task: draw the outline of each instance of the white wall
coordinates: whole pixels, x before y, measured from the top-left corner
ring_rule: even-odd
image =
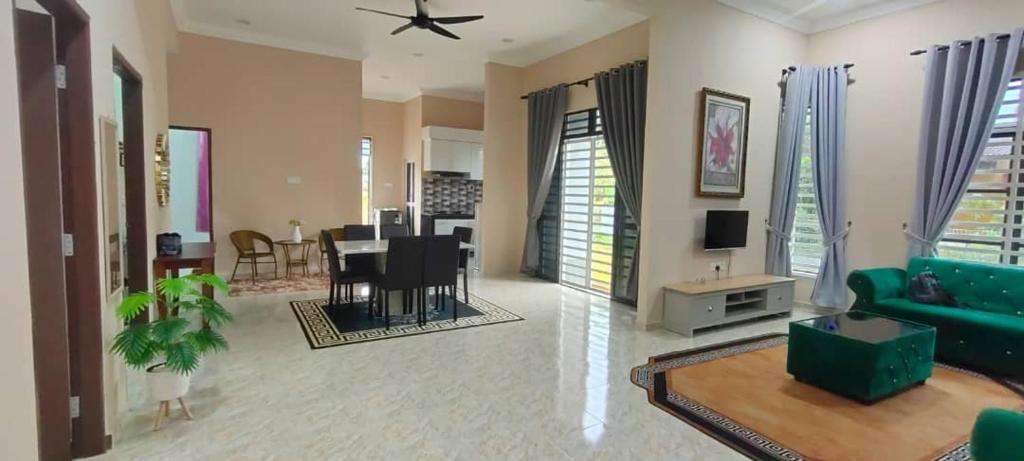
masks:
[[[171,130],[169,135],[170,157],[170,201],[169,206],[171,210],[170,231],[181,234],[183,242],[210,242],[210,236],[208,232],[196,232],[197,216],[199,143],[200,131]]]
[[[36,404],[31,327],[31,313],[28,286],[28,264],[19,114],[12,10],[9,2],[0,9],[0,215],[4,216],[4,223],[0,229],[0,290],[5,298],[0,309],[0,365],[5,377],[0,380],[0,459],[21,460],[33,460],[38,458]]]
[[[803,62],[807,46],[807,37],[710,0],[679,2],[666,0],[658,4],[651,21],[648,115],[644,175],[643,213],[637,322],[641,328],[660,324],[662,307],[662,287],[673,282],[715,276],[709,265],[715,261],[727,262],[726,255],[702,251],[703,217],[707,209],[750,209],[750,223],[747,248],[733,252],[731,275],[763,272],[766,236],[762,225],[769,208],[780,95],[778,84],[782,68]],[[706,87],[751,97],[746,184],[746,197],[739,200],[695,197],[694,176],[698,139],[699,91]]]

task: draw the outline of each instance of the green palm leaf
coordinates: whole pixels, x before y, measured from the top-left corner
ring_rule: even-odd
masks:
[[[116,309],[116,314],[117,318],[124,321],[133,319],[140,314],[146,311],[151,304],[157,301],[156,295],[148,292],[136,292],[124,297],[122,301]]]
[[[155,342],[166,344],[174,342],[179,340],[188,327],[189,321],[186,319],[177,317],[155,321],[151,323],[150,333]]]
[[[189,332],[185,334],[183,339],[192,343],[195,348],[202,354],[214,351],[223,351],[228,349],[228,345],[226,339],[217,331],[209,329],[201,329],[201,330]]]
[[[176,300],[186,296],[199,296],[202,294],[194,287],[194,283],[189,280],[187,277],[167,278],[160,279],[157,283],[157,291],[165,297]]]
[[[229,287],[226,281],[222,278],[214,274],[207,274],[191,274],[187,276],[189,280],[200,284],[204,284],[210,286],[219,291],[226,294],[229,292]]]
[[[187,375],[195,371],[199,365],[200,353],[192,343],[188,341],[181,341],[173,343],[167,345],[165,349],[166,357],[166,364],[168,368],[177,373]]]
[[[229,322],[233,319],[233,315],[224,308],[220,303],[215,300],[207,298],[198,299],[198,305],[203,316],[212,327],[219,327]]]
[[[122,331],[115,336],[113,344],[111,348],[112,352],[122,357],[126,364],[133,368],[143,368],[152,362],[155,357],[157,350],[157,344],[155,344],[150,335],[150,324],[143,324],[141,325],[134,325]]]

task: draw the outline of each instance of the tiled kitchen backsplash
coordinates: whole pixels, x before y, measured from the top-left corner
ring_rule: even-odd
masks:
[[[458,177],[427,176],[423,177],[423,202],[422,207],[424,213],[457,213],[474,214],[475,204],[482,201],[482,181]]]

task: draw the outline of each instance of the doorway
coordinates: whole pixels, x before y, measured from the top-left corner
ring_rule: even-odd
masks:
[[[613,270],[612,266],[615,243],[615,228],[616,208],[615,179],[611,169],[598,115],[596,110],[567,114],[561,153],[561,180],[560,279],[563,284],[611,297],[613,285]]]
[[[89,24],[87,15],[74,0],[39,0],[15,11],[15,34],[27,229],[34,363],[35,370],[39,459],[60,460],[101,454],[106,448],[102,367],[104,350],[102,345],[100,264],[97,210],[96,183]]]
[[[207,243],[213,241],[212,190],[212,131],[207,128],[172,126],[169,132],[170,173],[169,180],[169,203],[171,214],[171,230],[181,235],[183,243]]]
[[[146,218],[146,199],[148,191],[145,182],[147,164],[145,150],[143,115],[143,96],[141,75],[115,47],[112,57],[113,71],[120,85],[119,100],[115,95],[115,102],[120,104],[115,112],[118,118],[123,155],[125,244],[124,250],[126,294],[149,290],[149,260],[148,255],[149,243]],[[150,320],[144,316],[137,316],[134,321],[145,323]]]

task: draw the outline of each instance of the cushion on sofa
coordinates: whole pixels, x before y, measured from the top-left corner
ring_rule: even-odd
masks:
[[[1024,318],[1024,268],[1008,267],[935,258],[912,258],[908,264],[906,279],[908,283],[914,276],[927,271],[933,272],[944,290],[957,300],[962,306],[973,309],[1013,316],[1019,318]]]

